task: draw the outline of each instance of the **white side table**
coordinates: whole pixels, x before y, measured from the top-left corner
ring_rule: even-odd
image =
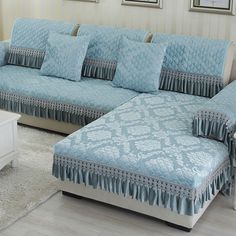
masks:
[[[236,177],[235,175],[234,184],[234,210],[236,210]],[[236,143],[236,132],[234,136],[235,141]]]
[[[17,121],[20,117],[20,115],[3,111],[0,110],[0,170],[6,165],[10,163],[11,163],[12,167],[16,167],[18,163],[17,158]]]

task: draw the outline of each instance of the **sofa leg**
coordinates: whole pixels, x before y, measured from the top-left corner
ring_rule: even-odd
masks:
[[[185,232],[189,232],[188,233],[192,231],[192,228],[188,228],[178,225],[168,222],[166,222],[166,226],[167,225],[172,228],[174,228]]]
[[[78,199],[83,199],[83,197],[77,195],[64,191],[62,191],[62,195],[73,198]]]

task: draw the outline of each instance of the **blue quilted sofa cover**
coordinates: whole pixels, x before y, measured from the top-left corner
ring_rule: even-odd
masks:
[[[41,76],[39,72],[49,31],[54,30],[60,33],[73,34],[76,24],[36,20],[19,19],[14,26],[11,43],[0,42],[0,109],[24,113],[29,115],[57,120],[86,126],[57,144],[54,151],[53,175],[62,180],[68,180],[75,183],[88,185],[121,195],[131,197],[142,202],[147,202],[151,205],[162,206],[180,214],[193,215],[203,208],[206,201],[212,199],[218,190],[229,190],[229,186],[232,176],[232,170],[228,150],[224,144],[213,140],[200,138],[192,136],[192,117],[209,99],[204,97],[212,97],[224,87],[222,76],[226,55],[230,42],[209,40],[191,37],[156,34],[151,43],[169,43],[164,62],[161,78],[160,89],[180,92],[161,91],[157,94],[141,94],[131,90],[113,87],[112,80],[115,72],[119,47],[119,40],[124,36],[132,40],[143,42],[147,40],[149,32],[141,30],[118,29],[110,27],[101,27],[89,25],[81,25],[77,35],[89,35],[92,39],[87,54],[83,69],[84,76],[80,82],[74,82],[53,77]]]
[[[219,91],[223,89],[225,85],[223,80],[226,58],[229,48],[232,42],[223,40],[213,40],[204,38],[180,35],[173,35],[160,33],[156,33],[153,37],[152,42],[157,44],[164,43],[168,43],[167,50],[163,66],[160,84],[160,89],[171,91],[181,92],[194,95],[209,97],[215,96]]]
[[[10,46],[8,62],[10,64],[30,67],[35,68],[40,68],[42,64],[45,55],[46,45],[48,37],[50,30],[58,33],[72,35],[78,27],[76,24],[68,22],[56,21],[41,19],[19,18],[15,22],[12,32]]]
[[[54,77],[41,76],[39,72],[44,57],[48,35],[50,31],[66,34],[77,34],[78,27],[75,23],[33,19],[20,18],[16,20],[12,34],[12,38],[9,44],[5,42],[0,42],[0,109],[4,109],[10,111],[24,113],[28,115],[56,120],[66,122],[83,126],[89,123],[107,113],[138,95],[137,92],[120,88],[113,87],[112,82],[103,80],[104,81],[84,77],[80,83],[67,81]],[[89,49],[88,54],[99,52],[97,55],[102,55],[108,59],[115,58],[118,51],[118,43],[115,36],[119,38],[126,36],[134,40],[140,41],[144,41],[148,34],[147,31],[117,28],[93,26],[87,25],[82,25],[79,31],[81,35],[91,35],[92,39]],[[109,42],[109,50],[105,50],[104,44],[102,35],[106,38],[105,42]],[[84,68],[88,68],[85,61]],[[95,74],[99,74],[100,69]],[[110,75],[105,73],[104,75]]]
[[[105,26],[87,25],[82,24],[77,32],[79,36],[89,35],[91,39],[84,64],[83,69],[83,76],[96,78],[101,79],[109,80],[113,80],[115,73],[117,64],[119,48],[120,40],[124,37],[139,42],[144,42],[148,40],[150,34],[148,31],[131,29],[126,28],[112,27]]]

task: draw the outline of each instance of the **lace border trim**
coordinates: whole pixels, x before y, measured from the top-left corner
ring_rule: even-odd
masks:
[[[86,58],[84,62],[85,65],[93,66],[98,67],[108,68],[112,70],[115,70],[117,66],[117,61],[105,60],[100,59],[96,59]]]
[[[13,102],[20,103],[27,105],[31,105],[37,107],[46,108],[54,110],[57,110],[70,113],[72,114],[85,115],[90,118],[95,119],[99,118],[105,114],[107,113],[102,111],[97,111],[90,109],[77,106],[69,104],[65,104],[61,103],[53,102],[48,101],[35,98],[29,97],[3,92],[0,91],[0,99],[1,99]]]
[[[193,200],[200,196],[204,193],[209,185],[223,172],[226,167],[230,168],[230,162],[231,161],[227,160],[218,167],[216,171],[209,176],[198,188],[190,188],[176,184],[168,182],[163,181],[163,180],[145,176],[139,174],[133,173],[119,169],[86,161],[83,161],[72,158],[60,156],[55,154],[54,157],[54,164],[59,165],[63,167],[68,167],[78,169],[82,169],[83,171],[87,171],[105,176],[123,179],[124,180],[128,180],[133,183],[135,183],[152,188],[157,188],[165,191],[169,193],[183,197],[187,197],[188,199]]]
[[[17,54],[23,56],[31,57],[35,57],[44,58],[45,54],[45,52],[40,50],[35,49],[31,49],[25,48],[15,47],[11,46],[9,49],[9,54]]]
[[[233,136],[236,130],[236,122],[231,120],[227,115],[219,112],[207,110],[200,110],[194,115],[194,119],[206,120],[218,122],[222,124],[225,124],[227,128],[226,128],[228,133]]]

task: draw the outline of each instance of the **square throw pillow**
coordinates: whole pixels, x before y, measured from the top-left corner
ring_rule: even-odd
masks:
[[[69,80],[74,81],[80,81],[81,77],[83,63],[85,58],[89,43],[90,38],[87,36],[76,37],[65,35],[59,34],[54,32],[50,32],[46,48],[46,52],[42,67],[40,71],[42,75],[58,77]]]
[[[154,92],[158,91],[159,87],[159,80],[161,72],[163,62],[167,45],[165,44],[156,45],[148,43],[143,43],[130,40],[124,37],[121,41],[120,46],[117,68],[113,82],[113,85],[120,87],[145,93]]]

